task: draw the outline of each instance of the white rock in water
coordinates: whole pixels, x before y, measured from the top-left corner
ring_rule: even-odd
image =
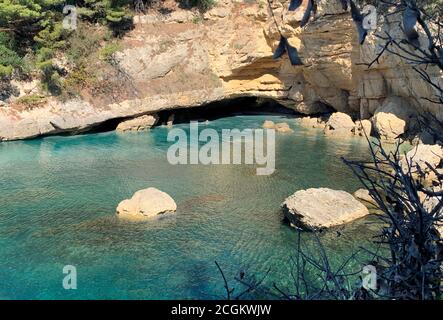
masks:
[[[356,125],[355,124],[350,116],[344,113],[340,112],[337,112],[332,114],[327,122],[324,130],[326,134],[340,134],[351,135],[353,130],[354,130]]]
[[[289,125],[288,124],[283,122],[284,123],[278,123],[275,125],[275,129],[277,132],[284,133],[290,133],[294,131],[289,127]]]
[[[369,214],[368,209],[350,194],[344,191],[334,190],[326,188],[312,188],[305,190],[301,190],[288,197],[282,205],[283,211],[286,216],[293,226],[307,230],[316,230],[344,224],[365,216]]]
[[[275,123],[273,121],[267,120],[263,123],[262,127],[265,129],[274,129],[275,127]]]
[[[132,198],[121,201],[116,210],[119,217],[126,218],[134,218],[153,217],[163,213],[176,211],[177,206],[174,200],[166,193],[152,187],[146,189],[140,190],[135,193]]]
[[[326,124],[321,118],[311,117],[304,117],[299,119],[299,123],[302,127],[309,128],[320,128],[324,129]]]

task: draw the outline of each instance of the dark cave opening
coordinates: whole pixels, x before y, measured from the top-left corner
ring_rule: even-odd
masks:
[[[284,106],[273,99],[254,97],[241,97],[217,101],[195,107],[186,107],[168,110],[164,110],[157,112],[159,119],[157,125],[166,124],[171,115],[175,115],[173,123],[187,123],[190,121],[200,121],[213,120],[230,116],[250,114],[276,114],[285,115],[288,117],[294,117],[300,114],[291,109]],[[75,132],[70,134],[89,133],[95,133],[112,131],[116,129],[119,123],[125,120],[131,119],[132,117],[126,118],[116,118],[105,121],[89,129],[82,132]]]
[[[213,120],[236,115],[259,114],[283,114],[292,117],[299,115],[295,111],[282,105],[275,100],[271,99],[266,99],[255,97],[241,97],[239,98],[235,98],[212,102],[201,106],[190,108],[182,108],[170,110],[165,110],[158,113],[160,125],[166,123],[170,116],[174,114],[174,123],[186,123],[190,121],[200,121]]]

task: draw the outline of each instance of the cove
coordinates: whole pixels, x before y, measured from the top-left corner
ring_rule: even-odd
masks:
[[[255,164],[265,165],[265,168],[257,168],[257,175],[268,175],[273,173],[275,169],[275,134],[274,130],[265,129],[245,129],[241,131],[238,129],[222,129],[221,140],[217,130],[205,128],[199,132],[198,121],[191,121],[189,127],[190,134],[189,139],[185,130],[176,128],[169,131],[167,139],[170,142],[175,142],[168,148],[167,155],[167,159],[170,164],[200,164],[204,165],[213,164],[242,164],[242,159],[244,164]],[[204,142],[203,146],[199,149],[199,142]],[[266,153],[263,151],[266,143]],[[189,161],[188,158],[188,149],[189,151]]]
[[[134,134],[98,133],[78,136],[48,137],[41,139],[0,144],[0,299],[219,299],[224,297],[223,281],[213,261],[218,261],[230,281],[241,271],[259,276],[270,269],[267,281],[290,287],[291,256],[297,243],[297,233],[284,222],[279,207],[285,198],[297,190],[313,187],[327,187],[354,192],[361,185],[340,160],[341,156],[351,159],[370,157],[365,139],[337,139],[326,137],[319,131],[300,128],[294,118],[278,115],[238,115],[210,121],[206,126],[220,133],[223,128],[261,128],[263,121],[286,122],[295,130],[293,134],[276,134],[275,171],[271,176],[257,176],[255,165],[171,165],[166,161],[168,127],[158,127],[146,132]],[[178,206],[177,214],[142,222],[121,221],[114,214],[118,203],[140,189],[151,186],[163,190],[174,198]],[[367,243],[378,229],[369,218],[323,233],[319,236],[335,263],[339,264],[357,248]],[[65,265],[75,266],[77,273],[77,290],[65,290],[62,285]],[[314,247],[315,240],[310,233],[302,233],[302,242],[308,247]],[[173,127],[189,131],[189,124],[182,123]]]

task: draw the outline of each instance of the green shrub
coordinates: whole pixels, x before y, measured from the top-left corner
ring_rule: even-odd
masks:
[[[21,69],[24,64],[22,59],[14,49],[14,44],[9,35],[3,32],[0,32],[0,78],[8,77],[12,75],[14,69]]]
[[[19,98],[16,101],[17,104],[21,104],[31,108],[41,106],[45,101],[46,100],[44,96],[36,94],[29,94],[31,95],[26,95]]]
[[[99,52],[99,58],[104,61],[109,62],[111,61],[114,55],[117,51],[121,50],[121,45],[117,42],[113,42],[106,44]]]

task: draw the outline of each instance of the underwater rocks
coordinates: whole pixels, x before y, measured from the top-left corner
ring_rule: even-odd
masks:
[[[155,217],[155,216],[169,212],[174,212],[177,208],[175,201],[166,193],[152,187],[135,192],[132,198],[121,201],[116,210],[118,217],[125,218],[133,219]]]
[[[158,120],[158,116],[156,115],[144,115],[139,117],[124,121],[119,124],[116,129],[117,132],[137,131],[141,131],[149,129],[156,124]]]
[[[289,125],[288,124],[284,122],[275,124],[273,121],[266,120],[263,124],[262,127],[265,129],[275,129],[276,132],[285,133],[290,133],[294,131],[289,127]]]
[[[282,205],[282,208],[285,216],[294,227],[310,231],[322,229],[344,224],[365,216],[369,214],[368,209],[350,194],[344,191],[328,189],[329,188],[309,188],[311,189],[297,191],[286,199]]]
[[[310,117],[304,117],[299,119],[299,123],[302,127],[309,128],[323,128],[325,127],[325,123],[320,121],[320,118]]]
[[[275,129],[277,132],[284,133],[290,133],[294,131],[289,127],[290,126],[286,123],[278,123],[275,125]]]
[[[299,120],[300,125],[306,128],[316,128],[323,129],[323,132],[328,135],[349,136],[357,135],[358,136],[370,136],[372,131],[372,124],[370,120],[357,120],[355,123],[350,116],[344,113],[339,112],[335,112],[329,116],[314,117],[304,117]]]

